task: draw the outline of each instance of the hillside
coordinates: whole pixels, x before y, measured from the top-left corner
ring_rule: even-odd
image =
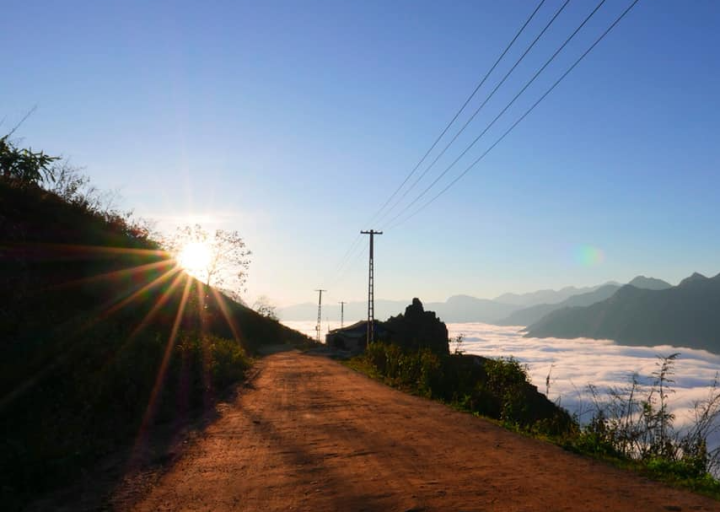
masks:
[[[0,500],[12,509],[27,497],[87,474],[99,458],[135,440],[136,449],[153,436],[156,424],[180,425],[205,410],[211,409],[229,385],[241,379],[250,363],[249,355],[259,346],[285,340],[300,343],[307,338],[228,299],[224,295],[187,276],[147,235],[146,231],[116,213],[102,211],[77,198],[69,201],[34,184],[22,185],[0,179],[0,314],[0,470],[2,481]]]
[[[550,313],[564,308],[575,307],[586,307],[609,298],[623,286],[618,284],[607,284],[596,288],[591,292],[574,295],[563,301],[555,304],[541,304],[513,312],[508,317],[496,322],[500,325],[515,325],[528,326],[537,322]],[[668,282],[653,278],[648,278],[644,276],[638,276],[632,280],[629,284],[642,289],[653,289],[657,290],[672,287]]]
[[[623,344],[652,346],[663,344],[708,350],[720,354],[720,274],[711,279],[699,274],[694,274],[676,286],[659,290],[644,290],[631,285],[624,286],[608,299],[586,307],[567,308],[553,312],[528,328],[527,336],[542,337],[611,339]]]

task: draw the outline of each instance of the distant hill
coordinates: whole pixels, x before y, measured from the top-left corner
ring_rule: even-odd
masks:
[[[587,307],[564,308],[551,313],[528,328],[527,337],[542,337],[611,339],[623,344],[652,346],[662,344],[667,344],[707,350],[716,353],[720,352],[720,274],[710,279],[696,272],[677,286],[658,290],[642,289],[632,285],[623,286],[612,297]]]
[[[496,297],[494,301],[515,306],[526,307],[543,304],[556,304],[564,301],[573,296],[591,292],[604,285],[585,287],[579,288],[570,286],[558,290],[546,289],[522,294],[508,293]],[[614,284],[619,286],[619,283],[609,282],[608,284]]]
[[[514,325],[529,326],[539,321],[551,312],[570,307],[586,307],[609,298],[622,287],[618,284],[607,284],[596,288],[590,292],[572,296],[562,302],[555,304],[541,304],[518,310],[512,313],[508,317],[496,322],[500,325]],[[628,283],[638,288],[658,290],[662,289],[671,288],[670,284],[662,280],[643,276],[638,276]]]
[[[537,322],[547,315],[558,310],[569,307],[579,307],[588,306],[606,299],[612,296],[616,291],[620,289],[620,285],[609,284],[600,287],[591,292],[575,295],[557,304],[540,304],[518,310],[512,313],[507,317],[497,322],[500,325],[528,326]]]
[[[317,319],[318,306],[316,302],[307,302],[300,304],[277,308],[277,314],[280,319],[286,321],[309,321]],[[375,315],[377,319],[386,319],[403,311],[406,306],[410,301],[400,300],[375,300]],[[349,302],[344,305],[344,316],[346,323],[366,319],[367,317],[367,302],[363,301],[357,301],[355,302]],[[323,296],[322,320],[340,320],[340,305],[336,303],[329,303]]]
[[[465,295],[451,296],[446,302],[427,302],[424,309],[435,312],[444,322],[486,322],[491,323],[510,314],[517,306],[499,303],[493,300],[477,298]],[[308,321],[317,319],[317,303],[304,303],[277,309],[277,314],[281,320],[290,321]],[[383,320],[403,312],[409,301],[375,300],[375,318]],[[346,321],[352,321],[364,319],[367,315],[367,302],[350,302],[344,305],[344,316]],[[336,304],[323,304],[323,322],[327,319],[340,320],[340,307]]]
[[[660,279],[653,278],[649,278],[644,276],[637,276],[627,284],[637,287],[638,288],[652,290],[660,290],[667,289],[672,287],[672,285]]]
[[[456,295],[449,298],[444,302],[425,302],[425,309],[434,312],[445,322],[455,323],[468,322],[479,322],[503,325],[529,325],[538,321],[550,312],[566,307],[587,306],[608,298],[623,285],[613,282],[602,285],[582,288],[568,287],[558,290],[542,290],[525,294],[504,294],[495,299],[484,299],[466,295]],[[285,321],[313,321],[317,319],[317,303],[308,302],[277,309],[278,318]],[[383,320],[403,312],[409,300],[375,300],[375,319]],[[346,323],[365,319],[367,315],[367,304],[364,300],[346,303],[344,307],[344,316]],[[630,282],[640,288],[655,289],[669,288],[671,285],[662,280],[638,276]],[[322,311],[323,320],[340,320],[340,308],[338,304],[324,301]],[[546,300],[550,302],[535,304],[537,300]],[[524,304],[533,304],[527,308]]]
[[[491,323],[506,316],[516,309],[517,306],[501,303],[493,300],[477,298],[465,295],[457,295],[450,297],[445,303],[428,303],[424,306],[426,310],[436,312],[441,319],[446,322],[484,322]]]

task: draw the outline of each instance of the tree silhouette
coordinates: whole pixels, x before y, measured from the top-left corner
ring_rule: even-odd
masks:
[[[202,268],[193,269],[196,277],[207,285],[223,290],[236,299],[245,291],[244,287],[250,262],[251,251],[248,250],[244,241],[237,231],[231,231],[220,229],[210,232],[198,224],[179,227],[174,235],[164,242],[167,250],[176,258],[182,253],[183,249],[192,244],[201,244],[207,251],[207,260],[203,264]]]
[[[276,307],[267,296],[263,295],[257,299],[253,305],[253,309],[258,313],[270,319],[275,320],[279,320],[276,311]]]

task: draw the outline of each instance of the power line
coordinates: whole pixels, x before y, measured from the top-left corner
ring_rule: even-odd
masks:
[[[355,247],[352,252],[350,257],[346,259],[346,262],[336,273],[333,279],[328,280],[328,286],[334,286],[339,283],[343,282],[347,274],[350,269],[354,268],[363,252],[365,246],[362,244],[359,245],[355,244]],[[359,235],[360,239],[362,239],[362,235]]]
[[[541,31],[496,86],[444,148],[427,167],[404,192],[398,200],[394,202],[391,208],[377,220],[381,220],[399,205],[407,195],[427,174],[458,138],[486,105],[515,70],[545,33],[568,5],[571,0],[566,0]]]
[[[574,69],[614,28],[630,11],[640,0],[634,0],[622,13],[571,66],[525,113],[497,140],[478,158],[473,162],[459,175],[437,194],[407,217],[399,222],[386,229],[391,229],[400,225],[416,215],[432,203],[442,195],[463,177],[491,151],[545,99]]]
[[[440,175],[417,196],[385,225],[393,224],[398,218],[406,212],[431,190],[474,146],[492,127],[530,86],[557,56],[597,12],[607,0],[601,0],[593,10],[573,32],[523,87],[503,109],[470,144]]]
[[[449,129],[487,80],[491,74],[513,45],[540,9],[546,0],[541,0],[530,16],[524,23],[497,59],[483,78],[443,130],[417,164],[380,208],[373,216],[368,223],[372,223],[376,218],[386,207],[414,174],[426,159]]]
[[[346,267],[346,263],[350,260],[351,256],[356,250],[359,246],[358,243],[362,240],[362,235],[358,234],[347,250],[344,254],[339,263],[336,267],[334,271],[328,279],[324,282],[323,286],[328,286],[332,284],[337,281],[336,276],[339,280],[339,277],[343,271]]]
[[[492,73],[544,4],[546,0],[541,0],[494,63],[473,91],[423,156],[417,164],[385,202],[368,221],[368,224],[372,223],[383,211],[405,185],[427,158],[477,93],[487,80]],[[344,255],[337,267],[336,274],[340,273],[342,268],[356,247],[361,235],[358,235]]]

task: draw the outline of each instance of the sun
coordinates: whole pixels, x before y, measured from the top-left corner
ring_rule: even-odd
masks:
[[[191,242],[184,246],[177,257],[178,264],[190,274],[197,277],[207,271],[211,258],[211,252],[207,244],[200,242]]]

